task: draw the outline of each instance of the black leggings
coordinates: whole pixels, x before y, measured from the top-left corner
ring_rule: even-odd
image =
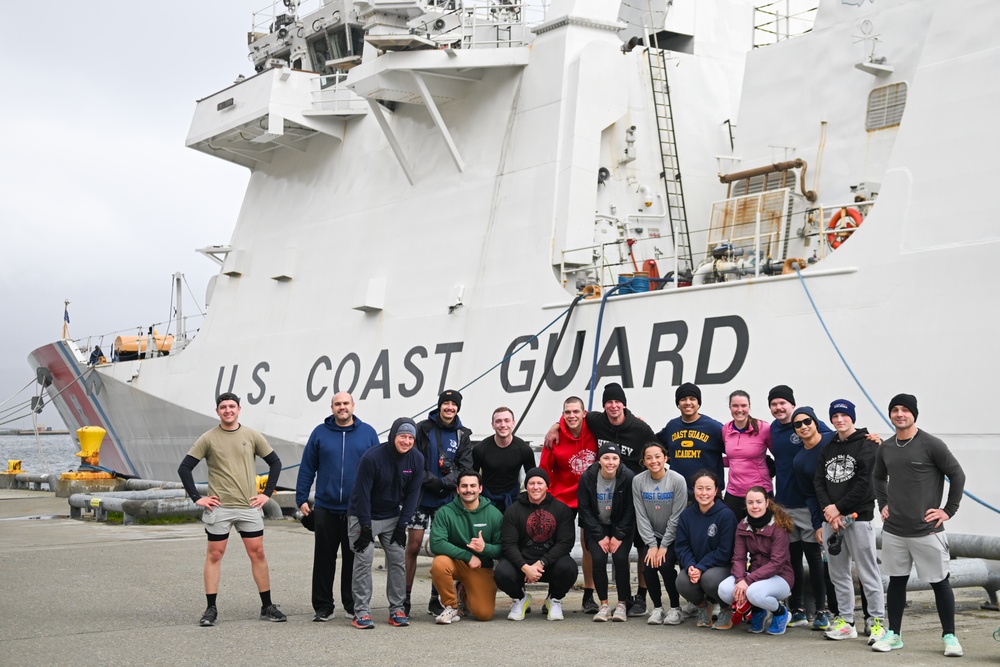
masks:
[[[804,555],[809,567],[809,577],[810,585],[814,599],[816,612],[826,610],[826,595],[827,589],[824,579],[824,564],[822,556],[822,547],[818,543],[801,541],[791,542],[789,546],[794,579],[789,602],[789,606],[794,610],[805,610],[803,597],[805,578],[802,560]]]
[[[628,600],[631,594],[629,557],[632,544],[632,536],[629,535],[611,556],[617,590],[618,601],[623,602]],[[603,601],[608,599],[608,585],[607,566],[609,554],[603,551],[596,540],[589,533],[586,537],[586,546],[592,557],[593,568],[592,568],[594,587],[599,600]]]
[[[945,579],[931,584],[935,598],[935,603],[942,628],[942,635],[955,634],[955,600],[949,574]],[[898,635],[901,634],[901,624],[906,601],[906,588],[909,576],[892,576],[888,587],[886,604],[889,629]]]
[[[659,568],[653,568],[647,565],[644,570],[644,579],[654,608],[662,607],[662,596],[658,573],[663,579],[663,583],[667,593],[671,607],[680,607],[680,597],[676,585],[677,572],[676,567],[678,561],[673,544],[668,547],[664,561]],[[644,546],[640,552],[639,558],[644,561],[648,548]]]

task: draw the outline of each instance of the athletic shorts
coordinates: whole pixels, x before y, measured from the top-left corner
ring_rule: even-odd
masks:
[[[418,508],[415,511],[413,516],[407,525],[407,529],[416,530],[425,530],[429,529],[438,508]]]
[[[800,541],[808,543],[816,543],[815,530],[812,525],[811,511],[807,508],[786,508],[785,512],[790,516],[793,521],[793,529],[790,535],[790,542],[795,542]]]
[[[887,576],[908,576],[911,572],[911,567],[915,565],[917,574],[920,579],[929,583],[934,583],[944,580],[950,572],[950,549],[945,531],[918,537],[901,537],[882,531],[881,570]]]
[[[229,534],[234,526],[243,539],[257,537],[264,535],[263,510],[254,508],[234,508],[218,507],[210,511],[206,509],[202,515],[202,521],[205,525],[205,530],[210,541],[219,541],[227,539]]]

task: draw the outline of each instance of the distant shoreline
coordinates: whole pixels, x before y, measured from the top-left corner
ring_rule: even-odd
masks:
[[[34,436],[36,433],[33,429],[10,429],[8,430],[0,430],[0,435],[23,436]],[[38,430],[37,435],[68,435],[71,433],[67,430]]]

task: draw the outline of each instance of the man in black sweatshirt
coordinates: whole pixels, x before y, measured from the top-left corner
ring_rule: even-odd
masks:
[[[562,600],[576,581],[578,574],[577,564],[570,554],[575,540],[574,513],[567,505],[548,494],[548,474],[542,468],[533,468],[526,474],[525,489],[505,512],[501,532],[503,559],[494,565],[494,578],[497,586],[513,599],[508,619],[519,621],[530,611],[531,597],[525,592],[524,583],[545,582],[549,584],[548,596],[543,606],[549,621],[563,620]]]
[[[860,583],[868,602],[868,611],[873,618],[869,646],[883,637],[884,597],[880,572],[876,556],[875,531],[872,525],[875,497],[872,479],[877,447],[868,437],[867,429],[855,427],[856,409],[853,403],[845,399],[837,399],[830,404],[829,416],[838,434],[821,450],[814,479],[817,500],[824,517],[823,538],[827,543],[830,577],[835,589],[840,615],[825,633],[827,638],[837,640],[857,638],[857,631],[854,626],[854,590],[851,566],[852,558],[856,566]]]

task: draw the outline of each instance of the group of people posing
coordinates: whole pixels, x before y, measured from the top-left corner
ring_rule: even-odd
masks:
[[[396,419],[384,444],[354,413],[354,400],[344,391],[333,396],[331,415],[311,433],[299,467],[295,498],[307,525],[316,532],[311,598],[317,623],[334,619],[333,586],[339,549],[341,557],[340,603],[357,629],[371,629],[372,571],[376,538],[385,553],[390,626],[408,626],[418,556],[428,529],[432,585],[428,610],[442,626],[470,617],[486,622],[494,617],[498,589],[511,598],[508,619],[521,622],[533,607],[526,584],[548,584],[541,611],[549,621],[563,620],[563,601],[576,582],[580,569],[571,554],[579,527],[584,585],[582,608],[597,622],[624,622],[632,615],[657,625],[682,623],[681,595],[699,627],[727,630],[746,622],[749,632],[781,635],[790,626],[810,626],[834,640],[857,638],[852,562],[859,575],[868,644],[880,652],[902,648],[901,627],[910,567],[933,586],[946,655],[963,655],[955,634],[955,604],[948,578],[949,551],[942,524],[957,512],[966,476],[943,441],[915,427],[918,403],[913,395],[897,394],[887,408],[896,433],[885,441],[857,426],[855,405],[843,398],[829,406],[830,430],[809,406],[797,407],[792,389],[780,384],[768,393],[772,423],[751,417],[749,394],[735,390],[728,399],[732,420],[725,425],[701,413],[701,390],[691,382],[680,385],[674,395],[679,414],[657,432],[629,411],[623,387],[613,382],[604,387],[602,412],[587,412],[579,397],[566,399],[561,418],[546,435],[538,465],[532,447],[513,434],[516,419],[509,407],[492,412],[493,435],[475,444],[459,417],[463,397],[455,390],[444,391],[426,420]],[[194,502],[204,507],[209,546],[205,567],[207,607],[200,624],[215,625],[219,564],[230,529],[235,525],[248,549],[262,603],[261,619],[286,620],[270,599],[259,509],[273,490],[281,463],[260,434],[238,424],[239,398],[226,393],[216,402],[221,425],[203,435],[180,466],[179,474]],[[261,494],[243,486],[243,475],[252,480],[255,455],[271,465],[268,485]],[[199,496],[191,472],[201,458],[208,462],[210,496]],[[881,571],[876,559],[873,520],[877,501],[883,523]],[[638,590],[631,591],[630,551],[637,548]],[[804,559],[815,609],[811,619],[806,613]],[[608,562],[615,577],[616,601],[609,600]],[[887,597],[882,591],[882,572],[890,577]],[[945,475],[951,484],[943,507]]]

